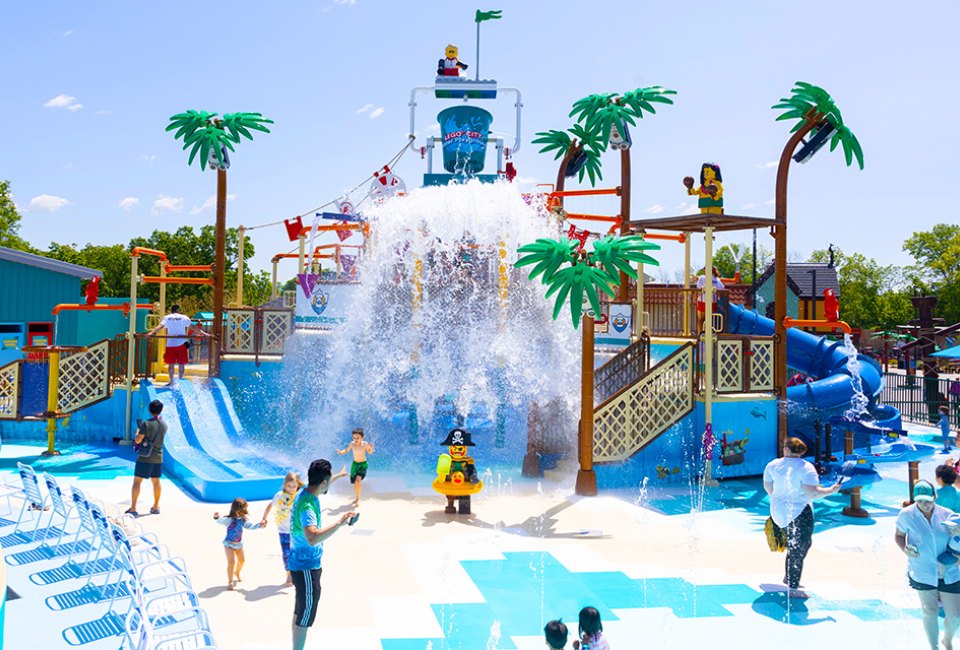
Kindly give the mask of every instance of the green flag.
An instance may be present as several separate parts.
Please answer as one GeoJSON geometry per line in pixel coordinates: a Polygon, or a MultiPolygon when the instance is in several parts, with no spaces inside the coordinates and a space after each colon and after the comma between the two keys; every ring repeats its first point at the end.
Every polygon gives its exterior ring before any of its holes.
{"type": "Polygon", "coordinates": [[[475,18],[475,22],[479,23],[490,20],[499,19],[501,18],[502,10],[498,10],[484,11],[477,10],[475,18]]]}

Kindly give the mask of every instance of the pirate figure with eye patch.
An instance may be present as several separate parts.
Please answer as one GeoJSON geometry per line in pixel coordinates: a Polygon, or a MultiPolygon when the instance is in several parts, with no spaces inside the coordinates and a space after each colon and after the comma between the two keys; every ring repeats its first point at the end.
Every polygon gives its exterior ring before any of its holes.
{"type": "Polygon", "coordinates": [[[484,485],[477,475],[473,458],[468,455],[468,447],[475,447],[470,432],[460,428],[455,428],[450,431],[441,445],[448,447],[448,452],[440,455],[437,466],[437,477],[433,484],[434,489],[447,497],[446,514],[471,514],[470,505],[470,496],[480,491],[484,485]],[[459,509],[453,503],[459,499],[459,509]]]}

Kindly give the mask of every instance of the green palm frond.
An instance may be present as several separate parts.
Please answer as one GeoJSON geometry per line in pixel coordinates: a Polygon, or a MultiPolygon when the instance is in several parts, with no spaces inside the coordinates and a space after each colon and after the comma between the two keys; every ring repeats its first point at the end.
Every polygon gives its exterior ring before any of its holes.
{"type": "Polygon", "coordinates": [[[619,284],[619,272],[622,271],[630,277],[637,278],[638,274],[631,263],[640,263],[659,266],[659,262],[643,251],[661,250],[659,245],[645,240],[641,236],[630,235],[621,237],[608,236],[593,243],[593,252],[588,255],[588,262],[603,269],[614,284],[619,284]]]}
{"type": "Polygon", "coordinates": [[[201,170],[206,169],[211,153],[217,158],[219,164],[223,165],[222,148],[227,145],[233,151],[230,141],[230,135],[220,128],[213,124],[209,125],[193,132],[189,137],[185,138],[183,149],[192,148],[188,160],[188,165],[193,163],[199,152],[201,170]]]}
{"type": "Polygon", "coordinates": [[[574,327],[578,329],[583,311],[583,300],[585,295],[594,313],[599,315],[601,310],[598,293],[598,289],[612,297],[616,296],[610,287],[609,277],[603,270],[586,264],[577,264],[560,270],[555,274],[545,297],[556,294],[553,317],[557,318],[562,310],[565,303],[569,300],[571,316],[574,327]]]}
{"type": "Polygon", "coordinates": [[[591,117],[586,123],[588,128],[592,126],[599,134],[599,140],[605,147],[609,140],[611,130],[614,125],[619,125],[625,122],[635,127],[633,110],[629,107],[621,104],[612,103],[604,107],[593,113],[591,117]]]}
{"type": "Polygon", "coordinates": [[[267,133],[271,132],[263,125],[268,124],[273,124],[272,120],[263,117],[261,113],[241,112],[235,113],[225,114],[223,120],[223,126],[231,135],[235,142],[239,142],[241,135],[252,141],[253,137],[249,130],[255,130],[267,133]]]}
{"type": "Polygon", "coordinates": [[[841,124],[837,129],[837,131],[832,137],[830,145],[830,151],[834,151],[838,144],[842,144],[846,162],[849,167],[852,163],[854,157],[855,157],[860,169],[864,169],[863,154],[860,144],[857,139],[850,129],[846,126],[841,124]]]}
{"type": "Polygon", "coordinates": [[[822,88],[806,82],[796,81],[791,91],[791,97],[781,98],[780,102],[771,107],[776,110],[784,111],[775,119],[779,120],[797,120],[790,132],[796,132],[805,124],[811,111],[822,116],[817,128],[824,123],[830,124],[836,131],[830,141],[830,151],[834,151],[838,145],[842,145],[847,166],[852,165],[854,158],[861,169],[863,169],[863,152],[857,139],[849,128],[843,122],[842,114],[834,99],[822,88]]]}
{"type": "Polygon", "coordinates": [[[175,139],[183,139],[183,150],[190,149],[188,164],[192,164],[199,154],[201,172],[205,170],[211,157],[216,159],[218,168],[225,167],[224,149],[235,150],[234,143],[239,143],[242,136],[252,140],[251,130],[270,133],[264,124],[273,124],[272,120],[265,118],[259,113],[246,112],[225,114],[223,119],[217,119],[217,113],[204,111],[187,110],[183,113],[172,116],[165,130],[169,132],[176,129],[175,139]]]}
{"type": "Polygon", "coordinates": [[[598,111],[614,102],[617,95],[616,93],[604,93],[602,94],[593,94],[576,101],[573,106],[569,116],[572,117],[576,116],[576,121],[589,123],[593,121],[593,115],[598,111]]]}
{"type": "Polygon", "coordinates": [[[539,153],[544,153],[552,150],[556,150],[554,157],[555,160],[562,158],[566,153],[573,141],[567,132],[554,130],[536,133],[538,138],[532,140],[532,144],[538,144],[545,145],[540,149],[539,153]]]}
{"type": "Polygon", "coordinates": [[[622,103],[630,108],[636,117],[643,118],[643,112],[647,112],[653,114],[657,113],[652,103],[673,104],[673,100],[668,97],[668,95],[677,95],[676,91],[659,86],[651,86],[649,87],[639,88],[624,94],[622,99],[622,103]]]}
{"type": "Polygon", "coordinates": [[[576,123],[569,129],[569,133],[579,140],[583,148],[591,150],[598,154],[602,152],[606,149],[606,142],[601,139],[599,129],[592,125],[583,125],[576,123]]]}
{"type": "Polygon", "coordinates": [[[169,118],[170,124],[164,129],[168,132],[177,128],[174,139],[186,138],[190,137],[199,129],[211,124],[213,119],[217,114],[204,111],[199,111],[189,110],[184,113],[178,114],[169,118]]]}
{"type": "Polygon", "coordinates": [[[579,241],[569,240],[556,240],[542,238],[531,244],[524,245],[518,249],[518,253],[524,255],[516,262],[515,267],[537,264],[527,278],[532,280],[539,274],[543,274],[542,280],[543,284],[549,284],[553,281],[553,277],[562,264],[575,262],[579,245],[579,241]]]}
{"type": "Polygon", "coordinates": [[[586,159],[579,171],[578,175],[578,179],[581,183],[588,175],[591,186],[595,186],[597,180],[602,180],[602,172],[601,174],[602,165],[599,154],[590,149],[584,148],[584,152],[586,155],[586,159]]]}

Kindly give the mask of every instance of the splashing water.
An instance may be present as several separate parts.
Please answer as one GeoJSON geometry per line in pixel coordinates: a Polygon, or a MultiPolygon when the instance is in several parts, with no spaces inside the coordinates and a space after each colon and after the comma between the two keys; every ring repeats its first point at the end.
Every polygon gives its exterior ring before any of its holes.
{"type": "MultiPolygon", "coordinates": [[[[391,199],[367,212],[372,231],[360,271],[360,286],[353,294],[346,322],[325,335],[298,333],[293,337],[284,366],[286,395],[300,395],[288,427],[298,431],[306,449],[330,445],[319,432],[348,431],[355,426],[387,421],[399,413],[407,413],[412,431],[430,422],[436,410],[452,413],[458,425],[479,411],[490,415],[512,408],[524,412],[531,402],[557,400],[571,413],[579,404],[579,334],[564,317],[553,322],[551,301],[543,299],[544,286],[511,267],[518,247],[542,237],[556,237],[557,231],[537,209],[526,203],[516,187],[508,183],[484,184],[473,181],[466,184],[417,189],[404,197],[391,199]]],[[[514,423],[506,435],[527,435],[514,423]]]]}
{"type": "Polygon", "coordinates": [[[843,350],[849,360],[847,364],[851,379],[851,383],[853,388],[853,394],[851,398],[851,407],[844,412],[843,417],[850,420],[859,420],[860,416],[868,413],[867,407],[869,403],[869,399],[863,391],[862,382],[860,374],[860,364],[858,356],[858,352],[849,334],[844,334],[843,350]]]}

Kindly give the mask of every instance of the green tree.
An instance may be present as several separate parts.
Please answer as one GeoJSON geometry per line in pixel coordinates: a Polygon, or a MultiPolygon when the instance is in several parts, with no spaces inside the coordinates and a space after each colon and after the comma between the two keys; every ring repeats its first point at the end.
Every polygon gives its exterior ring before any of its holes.
{"type": "MultiPolygon", "coordinates": [[[[148,237],[133,238],[130,242],[128,251],[137,246],[165,251],[170,263],[176,265],[209,265],[214,263],[216,251],[216,234],[214,225],[202,226],[198,234],[191,226],[182,226],[176,232],[155,231],[148,237]]],[[[180,285],[170,284],[167,290],[167,303],[190,298],[201,308],[209,310],[214,305],[210,287],[202,285],[180,285]]],[[[225,256],[228,267],[235,266],[237,258],[238,230],[234,228],[227,228],[225,256]]],[[[160,263],[158,258],[151,256],[141,256],[139,263],[139,273],[154,276],[160,274],[160,263]]],[[[256,283],[255,277],[246,268],[246,260],[253,258],[255,250],[251,241],[246,238],[244,251],[245,261],[245,295],[248,282],[256,283]]],[[[159,300],[159,284],[141,286],[140,295],[159,300]]],[[[225,290],[236,290],[236,271],[228,271],[225,276],[225,290]]],[[[127,285],[129,293],[129,260],[128,256],[127,273],[127,285]]],[[[245,296],[245,301],[250,305],[253,295],[245,296]]],[[[196,276],[200,274],[186,274],[196,276]]]]}
{"type": "Polygon", "coordinates": [[[106,246],[88,244],[81,248],[74,244],[61,244],[53,241],[47,251],[41,254],[49,257],[100,271],[103,273],[99,290],[99,297],[129,297],[130,273],[130,259],[129,250],[121,244],[106,246]]]}
{"type": "Polygon", "coordinates": [[[0,246],[6,247],[29,252],[37,252],[27,242],[18,235],[21,217],[10,195],[10,181],[0,181],[0,246]]]}
{"type": "MultiPolygon", "coordinates": [[[[753,254],[751,245],[734,243],[721,246],[714,254],[714,264],[719,270],[722,277],[732,278],[738,270],[741,277],[741,283],[750,285],[753,281],[753,254]]],[[[772,256],[772,251],[758,244],[756,269],[758,277],[763,273],[772,256]]]]}
{"type": "Polygon", "coordinates": [[[944,318],[949,325],[960,321],[960,224],[937,224],[930,231],[916,232],[904,242],[903,249],[911,254],[917,264],[908,269],[908,278],[913,285],[923,292],[937,296],[936,315],[944,318]]]}

